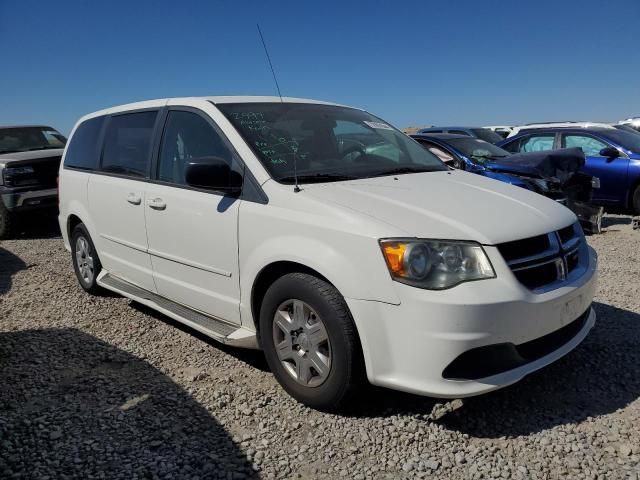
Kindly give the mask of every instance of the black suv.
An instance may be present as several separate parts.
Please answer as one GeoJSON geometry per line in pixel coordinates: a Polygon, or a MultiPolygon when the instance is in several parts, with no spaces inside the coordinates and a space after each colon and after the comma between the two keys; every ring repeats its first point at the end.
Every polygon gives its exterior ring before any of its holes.
{"type": "Polygon", "coordinates": [[[16,215],[28,210],[57,207],[57,179],[59,166],[66,140],[64,136],[49,126],[16,126],[0,127],[0,239],[9,238],[16,215]]]}

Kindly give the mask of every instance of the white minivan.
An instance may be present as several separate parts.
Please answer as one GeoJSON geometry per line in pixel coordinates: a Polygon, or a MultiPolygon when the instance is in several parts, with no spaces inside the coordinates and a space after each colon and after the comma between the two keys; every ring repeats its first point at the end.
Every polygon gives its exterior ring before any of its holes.
{"type": "Polygon", "coordinates": [[[135,300],[226,344],[263,350],[271,370],[286,391],[303,403],[319,409],[335,409],[365,377],[372,384],[434,397],[463,397],[490,391],[513,383],[571,351],[583,340],[596,321],[591,305],[596,282],[596,258],[572,212],[552,200],[517,187],[447,167],[408,136],[362,109],[302,99],[271,97],[206,97],[154,100],[107,109],[82,117],[71,133],[60,171],[60,226],[81,287],[93,294],[104,288],[135,300]]]}

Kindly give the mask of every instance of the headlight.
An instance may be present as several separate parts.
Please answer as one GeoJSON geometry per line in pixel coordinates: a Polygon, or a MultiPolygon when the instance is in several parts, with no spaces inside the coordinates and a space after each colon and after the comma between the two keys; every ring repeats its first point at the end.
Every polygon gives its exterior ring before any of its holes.
{"type": "Polygon", "coordinates": [[[405,239],[385,239],[380,241],[381,248],[392,278],[397,281],[421,288],[435,290],[447,289],[464,282],[492,278],[496,276],[491,264],[480,244],[475,242],[405,239]]]}
{"type": "Polygon", "coordinates": [[[22,167],[6,167],[5,172],[6,175],[14,175],[29,174],[34,173],[34,171],[33,167],[29,166],[26,166],[22,167]]]}

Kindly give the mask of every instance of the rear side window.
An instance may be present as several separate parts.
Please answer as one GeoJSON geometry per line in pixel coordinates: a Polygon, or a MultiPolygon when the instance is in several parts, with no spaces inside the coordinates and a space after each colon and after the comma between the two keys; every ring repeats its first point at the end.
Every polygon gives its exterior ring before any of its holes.
{"type": "Polygon", "coordinates": [[[106,132],[101,167],[102,171],[137,177],[145,177],[149,169],[151,140],[153,130],[158,111],[146,111],[115,116],[111,118],[106,132]]]}
{"type": "Polygon", "coordinates": [[[447,133],[461,135],[470,136],[470,135],[467,131],[457,130],[448,130],[447,133]]]}
{"type": "Polygon", "coordinates": [[[520,146],[519,151],[524,152],[545,151],[552,150],[554,146],[555,134],[541,134],[539,135],[531,135],[527,138],[522,140],[520,146]]]}
{"type": "Polygon", "coordinates": [[[78,126],[67,148],[64,163],[65,166],[87,170],[93,170],[97,167],[98,161],[98,145],[99,137],[104,121],[104,117],[97,117],[87,120],[78,126]]]}

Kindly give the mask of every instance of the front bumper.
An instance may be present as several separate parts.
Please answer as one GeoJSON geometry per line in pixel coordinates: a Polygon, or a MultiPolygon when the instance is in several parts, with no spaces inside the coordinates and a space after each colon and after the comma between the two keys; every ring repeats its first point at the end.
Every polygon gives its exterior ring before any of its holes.
{"type": "Polygon", "coordinates": [[[0,191],[0,197],[6,207],[9,211],[27,210],[43,208],[51,208],[57,206],[58,193],[56,188],[37,190],[31,190],[23,188],[19,189],[13,189],[7,188],[0,191]]]}
{"type": "MultiPolygon", "coordinates": [[[[399,306],[373,301],[346,299],[355,320],[362,344],[369,381],[373,384],[418,394],[436,397],[455,398],[480,394],[515,383],[526,375],[555,361],[575,348],[586,336],[595,323],[595,314],[591,308],[597,280],[595,251],[588,246],[588,263],[582,275],[551,290],[536,292],[527,289],[517,281],[494,247],[484,247],[496,270],[497,278],[462,284],[452,289],[440,291],[428,291],[393,282],[401,301],[399,306]],[[524,364],[521,360],[514,368],[493,370],[491,376],[457,379],[445,378],[444,371],[462,355],[472,350],[490,352],[486,347],[500,344],[515,345],[539,345],[546,340],[553,338],[556,343],[549,348],[542,348],[524,364]],[[558,341],[558,334],[552,334],[564,328],[569,334],[558,341]]],[[[489,362],[491,358],[479,356],[489,362]]]]}

